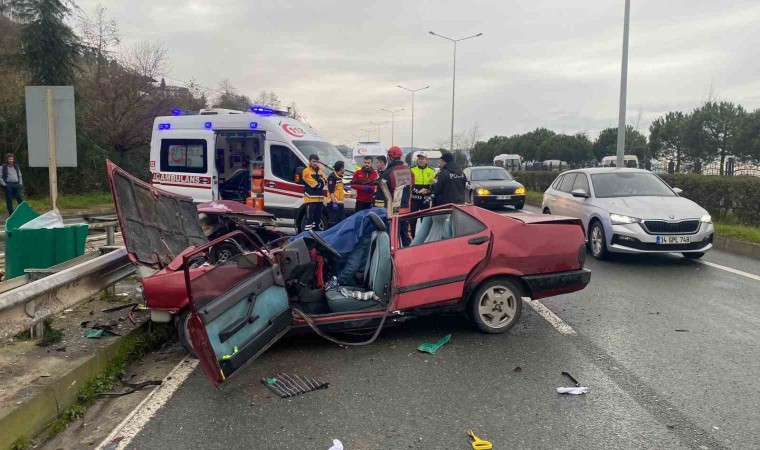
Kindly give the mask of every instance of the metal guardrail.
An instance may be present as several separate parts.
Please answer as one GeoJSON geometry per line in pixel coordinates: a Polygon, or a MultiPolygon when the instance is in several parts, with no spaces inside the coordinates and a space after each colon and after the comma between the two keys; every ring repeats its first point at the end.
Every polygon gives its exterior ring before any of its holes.
{"type": "Polygon", "coordinates": [[[90,224],[90,229],[106,229],[106,246],[95,252],[86,254],[47,269],[28,269],[26,275],[5,281],[0,282],[0,340],[6,339],[26,330],[31,330],[33,337],[41,336],[44,320],[87,299],[103,290],[111,290],[114,284],[136,272],[136,267],[132,264],[124,247],[114,247],[114,230],[119,223],[113,222],[90,224]]]}

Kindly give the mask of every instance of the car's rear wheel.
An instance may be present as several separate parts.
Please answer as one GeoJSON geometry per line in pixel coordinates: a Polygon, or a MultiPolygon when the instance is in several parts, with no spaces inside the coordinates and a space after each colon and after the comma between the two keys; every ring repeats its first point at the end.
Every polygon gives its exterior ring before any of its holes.
{"type": "Polygon", "coordinates": [[[550,209],[547,207],[543,209],[543,214],[550,215],[551,213],[550,209]]]}
{"type": "Polygon", "coordinates": [[[183,348],[193,357],[197,357],[192,345],[189,334],[188,323],[190,316],[191,311],[187,308],[180,312],[180,313],[176,318],[176,327],[177,331],[178,339],[183,348]]]}
{"type": "Polygon", "coordinates": [[[591,227],[589,235],[589,239],[592,255],[597,259],[602,260],[608,257],[609,253],[606,244],[605,232],[601,223],[597,221],[591,227]]]}
{"type": "Polygon", "coordinates": [[[474,293],[471,303],[471,315],[475,324],[481,331],[491,334],[498,334],[507,332],[516,324],[520,317],[522,308],[522,291],[513,281],[506,278],[494,278],[483,283],[474,293]]]}
{"type": "Polygon", "coordinates": [[[685,258],[692,259],[698,259],[702,258],[705,254],[704,252],[689,252],[687,253],[682,253],[682,254],[685,258]]]}

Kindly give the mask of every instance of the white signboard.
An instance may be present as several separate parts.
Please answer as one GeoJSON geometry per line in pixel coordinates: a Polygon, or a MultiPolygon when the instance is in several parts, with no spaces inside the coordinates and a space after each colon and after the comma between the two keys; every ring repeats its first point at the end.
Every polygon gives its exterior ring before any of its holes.
{"type": "Polygon", "coordinates": [[[77,167],[77,159],[74,94],[73,86],[28,86],[25,88],[26,100],[27,134],[29,162],[29,167],[48,167],[50,140],[54,139],[57,167],[77,167]],[[51,102],[47,97],[47,89],[50,89],[52,94],[51,102]],[[52,113],[47,109],[52,105],[52,113]]]}

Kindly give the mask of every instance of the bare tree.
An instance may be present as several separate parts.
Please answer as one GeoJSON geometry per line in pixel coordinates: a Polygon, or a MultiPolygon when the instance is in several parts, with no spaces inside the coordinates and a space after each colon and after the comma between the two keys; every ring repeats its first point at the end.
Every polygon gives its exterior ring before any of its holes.
{"type": "Polygon", "coordinates": [[[78,27],[81,33],[83,42],[86,47],[95,54],[99,66],[103,64],[107,58],[112,52],[112,48],[120,43],[117,23],[113,17],[109,17],[107,10],[102,4],[97,4],[91,16],[83,13],[78,20],[79,22],[78,27]]]}
{"type": "Polygon", "coordinates": [[[143,77],[152,78],[165,74],[170,70],[169,51],[160,41],[148,42],[150,41],[141,41],[122,53],[120,62],[125,67],[131,71],[143,77]]]}
{"type": "Polygon", "coordinates": [[[293,100],[287,108],[288,110],[288,116],[294,119],[299,120],[305,120],[306,118],[303,114],[299,107],[298,108],[296,104],[293,100]]]}
{"type": "Polygon", "coordinates": [[[270,91],[262,90],[259,95],[254,101],[254,104],[274,109],[278,109],[281,108],[281,102],[278,96],[274,92],[270,91]]]}
{"type": "MultiPolygon", "coordinates": [[[[480,127],[477,121],[472,124],[472,125],[467,131],[464,137],[465,138],[464,145],[464,149],[472,150],[480,137],[480,127]]],[[[463,148],[461,145],[456,148],[463,148]]]]}

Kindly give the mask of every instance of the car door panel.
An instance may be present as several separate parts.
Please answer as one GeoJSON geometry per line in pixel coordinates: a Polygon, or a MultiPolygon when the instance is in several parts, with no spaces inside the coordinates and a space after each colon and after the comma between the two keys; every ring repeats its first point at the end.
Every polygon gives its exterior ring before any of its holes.
{"type": "MultiPolygon", "coordinates": [[[[205,374],[211,383],[217,386],[249,364],[288,331],[292,323],[292,316],[287,293],[284,287],[278,266],[274,265],[264,257],[253,254],[236,256],[223,265],[217,266],[190,280],[190,293],[191,315],[188,325],[191,342],[205,374]]],[[[191,253],[187,258],[193,258],[191,253]]]]}
{"type": "MultiPolygon", "coordinates": [[[[425,306],[461,298],[463,294],[466,277],[487,254],[491,237],[490,231],[484,226],[475,232],[468,231],[466,235],[452,237],[432,242],[401,248],[395,245],[394,263],[398,277],[396,304],[395,308],[400,310],[425,306]]],[[[465,213],[456,210],[458,215],[465,213]]],[[[475,221],[474,217],[466,216],[475,221]]]]}

